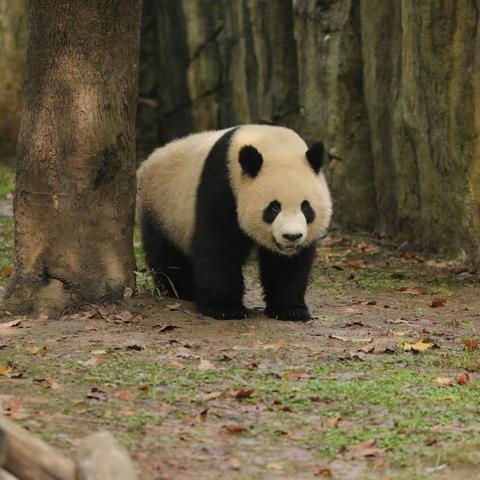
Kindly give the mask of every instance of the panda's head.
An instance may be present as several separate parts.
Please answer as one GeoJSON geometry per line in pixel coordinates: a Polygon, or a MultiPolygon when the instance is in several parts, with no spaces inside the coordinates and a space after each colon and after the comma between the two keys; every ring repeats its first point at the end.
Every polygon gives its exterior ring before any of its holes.
{"type": "Polygon", "coordinates": [[[291,149],[291,143],[278,141],[278,144],[252,145],[242,145],[236,151],[239,167],[239,175],[235,183],[237,200],[237,212],[239,223],[243,231],[259,244],[282,255],[294,255],[325,235],[330,221],[332,207],[328,187],[321,169],[323,161],[323,146],[318,142],[308,149],[303,141],[295,143],[296,148],[291,149]]]}

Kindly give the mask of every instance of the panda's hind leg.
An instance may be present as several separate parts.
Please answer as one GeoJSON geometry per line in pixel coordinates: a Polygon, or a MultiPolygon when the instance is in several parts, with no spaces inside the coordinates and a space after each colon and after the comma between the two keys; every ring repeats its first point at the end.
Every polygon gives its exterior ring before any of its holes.
{"type": "Polygon", "coordinates": [[[156,284],[162,293],[170,297],[178,298],[189,301],[193,301],[193,268],[190,259],[185,255],[169,240],[151,214],[148,212],[143,212],[141,224],[142,238],[143,245],[147,264],[154,277],[156,284]]]}

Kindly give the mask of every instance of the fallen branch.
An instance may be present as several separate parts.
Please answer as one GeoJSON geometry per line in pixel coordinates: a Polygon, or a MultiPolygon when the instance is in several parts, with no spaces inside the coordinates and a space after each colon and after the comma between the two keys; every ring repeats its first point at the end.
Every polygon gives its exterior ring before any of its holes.
{"type": "Polygon", "coordinates": [[[78,474],[78,480],[134,480],[137,478],[131,460],[127,451],[122,445],[118,443],[112,434],[108,432],[99,432],[89,436],[82,441],[78,448],[77,456],[78,474]]]}
{"type": "MultiPolygon", "coordinates": [[[[73,462],[63,456],[54,449],[25,430],[19,427],[4,417],[0,415],[0,435],[4,439],[0,438],[0,459],[3,453],[3,468],[10,473],[22,480],[76,480],[75,466],[73,462]]],[[[1,476],[0,480],[5,480],[1,476]]]]}
{"type": "Polygon", "coordinates": [[[2,469],[0,469],[0,480],[18,480],[17,478],[13,476],[9,473],[6,471],[2,469]]]}

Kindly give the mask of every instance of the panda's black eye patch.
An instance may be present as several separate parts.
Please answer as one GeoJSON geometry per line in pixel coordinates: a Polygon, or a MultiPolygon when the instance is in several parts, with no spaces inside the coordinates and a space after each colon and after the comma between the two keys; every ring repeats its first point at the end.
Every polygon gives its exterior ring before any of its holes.
{"type": "Polygon", "coordinates": [[[304,215],[307,222],[307,223],[311,223],[314,221],[315,217],[315,213],[310,204],[307,200],[304,200],[301,205],[301,210],[304,215]]]}
{"type": "Polygon", "coordinates": [[[264,209],[263,214],[263,219],[266,223],[271,224],[275,219],[280,212],[281,210],[281,204],[277,200],[274,200],[264,209]]]}

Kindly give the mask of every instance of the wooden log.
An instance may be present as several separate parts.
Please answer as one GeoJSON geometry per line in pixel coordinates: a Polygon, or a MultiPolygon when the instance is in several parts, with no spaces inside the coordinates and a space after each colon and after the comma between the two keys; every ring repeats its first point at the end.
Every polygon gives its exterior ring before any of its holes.
{"type": "Polygon", "coordinates": [[[108,432],[98,432],[87,437],[82,441],[78,448],[77,454],[78,480],[134,480],[137,478],[133,464],[126,449],[122,445],[117,442],[112,434],[108,432]]]}
{"type": "Polygon", "coordinates": [[[75,464],[71,460],[63,456],[54,449],[25,430],[15,424],[0,414],[0,430],[5,436],[5,459],[3,468],[15,476],[23,480],[76,480],[75,464]]]}
{"type": "Polygon", "coordinates": [[[6,471],[7,470],[0,469],[0,480],[18,480],[17,477],[15,477],[6,471]]]}

